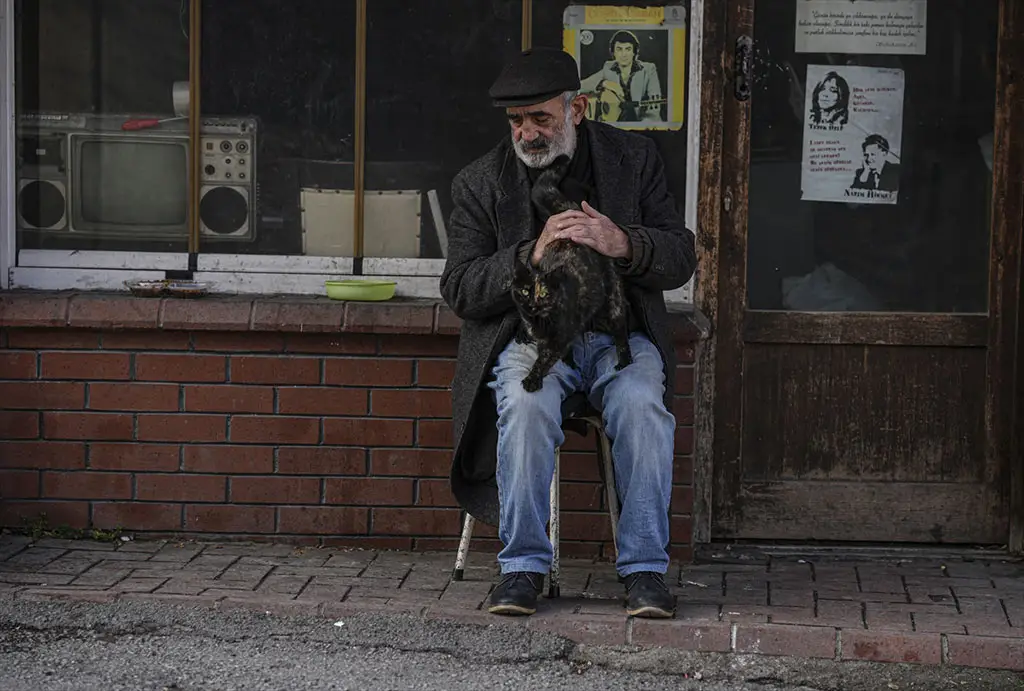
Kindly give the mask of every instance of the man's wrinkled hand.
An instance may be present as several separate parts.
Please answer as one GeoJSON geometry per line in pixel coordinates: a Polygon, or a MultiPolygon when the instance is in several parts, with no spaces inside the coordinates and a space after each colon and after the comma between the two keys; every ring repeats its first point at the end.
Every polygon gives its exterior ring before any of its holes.
{"type": "Polygon", "coordinates": [[[560,218],[553,239],[569,239],[574,242],[590,247],[601,254],[613,258],[631,259],[632,249],[629,238],[623,230],[609,218],[599,212],[587,203],[583,202],[583,212],[566,212],[550,219],[560,218]],[[575,214],[574,216],[565,217],[569,214],[575,214]]]}
{"type": "Polygon", "coordinates": [[[571,210],[550,216],[536,241],[531,258],[531,262],[535,267],[539,262],[548,244],[557,239],[562,229],[570,227],[576,220],[587,218],[586,214],[577,210],[571,210]]]}

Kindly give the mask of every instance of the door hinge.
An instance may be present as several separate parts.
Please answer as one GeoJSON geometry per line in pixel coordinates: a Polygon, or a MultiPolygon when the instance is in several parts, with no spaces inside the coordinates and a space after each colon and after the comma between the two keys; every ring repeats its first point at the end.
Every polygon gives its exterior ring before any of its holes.
{"type": "Polygon", "coordinates": [[[752,85],[753,51],[753,39],[746,34],[737,39],[735,50],[734,69],[734,95],[737,101],[745,101],[750,98],[752,85]]]}

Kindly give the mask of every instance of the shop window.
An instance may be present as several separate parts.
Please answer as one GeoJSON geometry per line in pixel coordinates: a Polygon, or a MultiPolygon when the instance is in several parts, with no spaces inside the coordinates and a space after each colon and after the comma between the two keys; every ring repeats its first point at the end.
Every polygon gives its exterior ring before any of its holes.
{"type": "Polygon", "coordinates": [[[763,310],[974,313],[987,311],[987,303],[998,2],[970,2],[927,2],[927,23],[909,21],[900,40],[913,42],[899,49],[868,45],[865,38],[830,50],[826,39],[797,39],[797,2],[777,2],[755,22],[756,70],[752,101],[752,131],[750,173],[748,289],[751,309],[763,310]]]}
{"type": "Polygon", "coordinates": [[[187,165],[189,146],[188,115],[150,127],[148,117],[173,117],[172,88],[176,82],[188,83],[188,8],[179,0],[105,0],[93,3],[80,0],[19,0],[16,4],[15,79],[15,186],[17,243],[19,250],[186,251],[188,242],[188,194],[187,165]]]}

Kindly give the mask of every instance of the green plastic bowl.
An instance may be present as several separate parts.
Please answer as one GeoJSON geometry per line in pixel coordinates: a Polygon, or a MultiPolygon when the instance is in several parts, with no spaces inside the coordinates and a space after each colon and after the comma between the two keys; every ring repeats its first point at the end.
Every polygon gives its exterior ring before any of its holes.
{"type": "Polygon", "coordinates": [[[394,296],[397,284],[395,281],[377,280],[339,280],[325,282],[327,296],[331,299],[337,300],[360,301],[382,301],[389,300],[394,296]]]}

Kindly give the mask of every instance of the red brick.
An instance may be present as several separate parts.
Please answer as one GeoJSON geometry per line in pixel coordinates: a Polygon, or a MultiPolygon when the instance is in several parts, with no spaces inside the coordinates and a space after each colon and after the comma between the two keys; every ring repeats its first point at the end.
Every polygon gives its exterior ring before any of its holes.
{"type": "Polygon", "coordinates": [[[449,449],[453,447],[453,432],[451,420],[419,420],[417,423],[417,435],[416,446],[421,447],[444,448],[449,449]]]}
{"type": "Polygon", "coordinates": [[[548,611],[539,613],[528,619],[526,624],[529,630],[547,632],[567,638],[576,642],[590,645],[619,646],[626,644],[626,618],[620,617],[573,615],[567,618],[562,611],[548,611]]]}
{"type": "Polygon", "coordinates": [[[413,379],[413,361],[406,359],[333,358],[328,358],[325,362],[325,383],[334,386],[379,387],[386,386],[411,386],[413,379]]]}
{"type": "MultiPolygon", "coordinates": [[[[591,450],[594,446],[590,446],[587,453],[576,452],[562,453],[560,461],[561,469],[561,478],[563,482],[568,481],[601,482],[600,467],[596,454],[591,450]]],[[[447,452],[450,458],[452,452],[447,452]]]]}
{"type": "Polygon", "coordinates": [[[433,387],[446,388],[450,387],[455,374],[456,364],[454,360],[430,360],[424,359],[417,362],[417,385],[423,387],[433,387]]]}
{"type": "Polygon", "coordinates": [[[390,303],[376,303],[346,302],[343,331],[353,333],[361,332],[374,333],[417,333],[430,334],[433,328],[433,306],[428,304],[390,303]]]}
{"type": "Polygon", "coordinates": [[[218,442],[226,440],[226,417],[221,415],[201,415],[183,414],[151,415],[143,414],[138,416],[137,437],[138,441],[157,441],[190,443],[205,442],[218,442]]]}
{"type": "Polygon", "coordinates": [[[224,502],[226,498],[226,476],[190,474],[138,474],[136,478],[136,499],[142,501],[191,502],[224,502]]]}
{"type": "Polygon", "coordinates": [[[836,630],[830,627],[812,626],[792,626],[777,624],[766,625],[749,624],[739,624],[736,631],[735,652],[740,653],[832,659],[836,656],[836,630]]]}
{"type": "Polygon", "coordinates": [[[231,441],[239,443],[296,444],[317,444],[320,437],[320,419],[277,416],[234,416],[231,422],[231,441]]]}
{"type": "Polygon", "coordinates": [[[694,450],[694,432],[692,427],[684,426],[677,426],[674,441],[674,453],[684,455],[692,455],[694,450]]]}
{"type": "Polygon", "coordinates": [[[671,509],[672,513],[677,514],[688,514],[692,513],[693,501],[693,487],[677,485],[672,488],[671,509]]]}
{"type": "Polygon", "coordinates": [[[45,412],[43,416],[42,430],[44,438],[53,439],[84,440],[132,440],[133,418],[131,414],[100,413],[45,412]]]}
{"type": "Polygon", "coordinates": [[[694,399],[691,397],[675,396],[673,408],[673,413],[675,417],[677,425],[692,425],[694,418],[694,399]]]}
{"type": "Polygon", "coordinates": [[[387,355],[421,357],[456,357],[458,348],[458,337],[432,336],[383,335],[378,338],[380,354],[387,355]]]}
{"type": "Polygon", "coordinates": [[[273,387],[237,386],[220,384],[205,386],[186,386],[184,392],[185,410],[192,412],[253,413],[273,413],[274,400],[273,387]]]}
{"type": "Polygon", "coordinates": [[[320,360],[316,358],[308,358],[264,356],[243,356],[231,356],[231,382],[237,383],[300,385],[311,385],[320,383],[320,360]]]}
{"type": "Polygon", "coordinates": [[[374,534],[389,535],[456,536],[461,532],[460,511],[451,509],[392,508],[372,508],[372,530],[374,534]]]}
{"type": "Polygon", "coordinates": [[[121,528],[126,530],[149,531],[176,531],[182,529],[182,506],[177,504],[125,503],[110,503],[98,502],[93,504],[93,525],[100,529],[108,529],[121,528]]]}
{"type": "Polygon", "coordinates": [[[450,451],[438,450],[404,449],[375,449],[370,453],[371,475],[401,475],[415,477],[448,477],[451,469],[452,455],[450,451]]]}
{"type": "Polygon", "coordinates": [[[155,350],[176,351],[187,350],[190,346],[189,332],[172,332],[145,330],[143,331],[129,331],[106,333],[102,334],[102,349],[107,350],[126,350],[130,351],[143,350],[155,350]]]}
{"type": "Polygon", "coordinates": [[[370,355],[376,353],[377,347],[377,336],[366,334],[301,334],[291,333],[285,335],[285,350],[290,353],[335,354],[365,354],[370,355]]]}
{"type": "Polygon", "coordinates": [[[320,504],[320,480],[313,478],[265,477],[233,477],[230,484],[230,501],[238,503],[301,504],[320,504]]]}
{"type": "Polygon", "coordinates": [[[132,491],[130,473],[108,473],[81,471],[62,472],[58,471],[43,471],[43,493],[47,498],[62,499],[130,499],[132,491]]]}
{"type": "Polygon", "coordinates": [[[688,543],[692,534],[692,525],[691,518],[687,516],[672,515],[670,518],[670,533],[673,542],[682,543],[688,543]]]}
{"type": "Polygon", "coordinates": [[[992,669],[1006,669],[1016,671],[1024,671],[1024,637],[1004,638],[973,636],[947,635],[948,662],[953,665],[971,667],[980,667],[992,669]]]}
{"type": "Polygon", "coordinates": [[[442,479],[422,479],[418,481],[418,492],[416,502],[416,506],[451,507],[459,507],[451,491],[449,481],[442,479]]]}
{"type": "Polygon", "coordinates": [[[341,302],[314,300],[302,301],[291,298],[286,300],[262,299],[256,301],[253,310],[252,328],[256,330],[285,331],[320,332],[336,333],[341,330],[345,313],[345,303],[341,302]]]}
{"type": "Polygon", "coordinates": [[[447,391],[419,390],[373,390],[371,394],[371,412],[374,416],[395,417],[433,418],[451,418],[452,412],[451,394],[447,391]]]}
{"type": "Polygon", "coordinates": [[[0,467],[11,468],[65,469],[83,469],[85,465],[85,444],[73,442],[27,441],[25,442],[0,442],[0,467]]]}
{"type": "Polygon", "coordinates": [[[410,446],[413,442],[413,420],[398,420],[351,418],[326,418],[324,422],[324,443],[334,445],[387,446],[410,446]]]}
{"type": "Polygon", "coordinates": [[[941,663],[941,643],[939,634],[907,634],[879,631],[844,629],[840,632],[842,656],[842,660],[862,660],[880,662],[894,662],[936,664],[941,663]]]}
{"type": "Polygon", "coordinates": [[[561,516],[561,527],[563,539],[580,539],[606,541],[611,541],[612,537],[609,518],[606,512],[599,511],[585,512],[567,511],[563,509],[561,516]]]}
{"type": "Polygon", "coordinates": [[[194,334],[193,339],[196,351],[233,352],[281,352],[284,347],[284,335],[279,333],[235,333],[199,332],[194,334]]]}
{"type": "Polygon", "coordinates": [[[731,625],[726,623],[693,624],[677,620],[658,620],[637,618],[633,620],[632,645],[647,646],[656,646],[689,651],[722,653],[731,651],[731,625]]]}
{"type": "Polygon", "coordinates": [[[677,366],[675,374],[675,395],[692,395],[694,391],[694,368],[691,366],[677,366]]]}
{"type": "Polygon", "coordinates": [[[368,411],[367,401],[368,397],[367,391],[363,389],[325,387],[279,387],[278,392],[278,412],[282,414],[334,416],[365,415],[368,411]]]}
{"type": "Polygon", "coordinates": [[[413,501],[413,481],[408,479],[348,478],[334,478],[326,480],[325,503],[341,505],[411,505],[413,501]]]}
{"type": "Polygon", "coordinates": [[[179,465],[179,447],[175,445],[141,444],[125,443],[120,444],[102,443],[91,443],[89,447],[89,467],[93,470],[106,470],[164,472],[177,470],[179,465]]]}
{"type": "Polygon", "coordinates": [[[264,534],[274,532],[274,507],[250,506],[185,505],[185,531],[221,533],[249,533],[264,534]]]}
{"type": "Polygon", "coordinates": [[[68,325],[73,328],[155,328],[158,323],[160,301],[145,299],[128,296],[80,294],[71,297],[68,312],[68,325]]]}
{"type": "Polygon", "coordinates": [[[693,460],[691,456],[687,456],[675,455],[673,465],[673,478],[675,483],[694,485],[693,460]]]}
{"type": "Polygon", "coordinates": [[[560,498],[562,510],[579,511],[601,511],[604,494],[604,489],[602,485],[595,483],[562,482],[560,486],[560,498]]]}
{"type": "Polygon", "coordinates": [[[351,534],[365,535],[368,530],[368,510],[364,508],[346,507],[280,507],[278,532],[279,534],[329,535],[333,536],[351,534]]]}
{"type": "Polygon", "coordinates": [[[135,379],[141,381],[196,382],[226,382],[227,360],[224,356],[205,355],[139,353],[135,357],[135,379]]]}
{"type": "Polygon", "coordinates": [[[179,388],[176,384],[92,383],[89,389],[89,406],[91,410],[135,412],[157,411],[172,412],[179,410],[179,388]]]}
{"type": "Polygon", "coordinates": [[[41,377],[49,379],[110,380],[127,380],[130,376],[130,359],[128,353],[84,352],[43,352],[40,356],[40,365],[41,377]]]}
{"type": "Polygon", "coordinates": [[[434,332],[440,335],[458,335],[461,331],[462,320],[445,304],[439,304],[436,311],[434,332]]]}
{"type": "Polygon", "coordinates": [[[696,348],[694,344],[690,343],[683,344],[677,344],[676,352],[677,356],[677,362],[687,364],[695,362],[696,348]]]}
{"type": "Polygon", "coordinates": [[[9,293],[5,295],[0,295],[0,326],[62,326],[66,325],[68,298],[62,295],[44,293],[9,293]]]}
{"type": "Polygon", "coordinates": [[[0,503],[0,525],[22,528],[25,520],[33,520],[45,515],[46,523],[51,526],[66,526],[74,528],[85,528],[89,522],[89,503],[84,501],[80,502],[56,501],[5,501],[0,503]]]}
{"type": "Polygon", "coordinates": [[[33,352],[2,352],[0,355],[0,379],[35,379],[37,376],[37,355],[33,352]]]}
{"type": "Polygon", "coordinates": [[[191,472],[236,474],[243,473],[273,473],[273,447],[215,445],[211,446],[191,445],[184,446],[184,470],[191,472]]]}
{"type": "Polygon", "coordinates": [[[183,299],[164,299],[160,324],[166,330],[218,331],[229,331],[248,330],[251,316],[252,301],[247,298],[230,298],[218,297],[214,299],[195,300],[183,299]]]}
{"type": "Polygon", "coordinates": [[[320,446],[315,448],[291,447],[281,447],[278,452],[278,474],[344,475],[366,475],[366,450],[359,448],[335,447],[320,446]]]}
{"type": "Polygon", "coordinates": [[[71,410],[84,408],[85,385],[80,383],[52,382],[32,382],[0,382],[0,408],[5,409],[40,410],[71,410]]]}
{"type": "Polygon", "coordinates": [[[94,331],[69,330],[65,328],[59,329],[33,329],[21,330],[13,329],[8,331],[8,347],[13,348],[52,350],[96,350],[99,346],[100,338],[98,333],[94,331]]]}
{"type": "Polygon", "coordinates": [[[39,470],[0,470],[0,499],[6,500],[13,499],[33,499],[40,497],[39,490],[39,470]]]}

